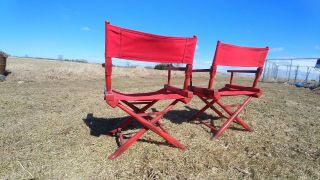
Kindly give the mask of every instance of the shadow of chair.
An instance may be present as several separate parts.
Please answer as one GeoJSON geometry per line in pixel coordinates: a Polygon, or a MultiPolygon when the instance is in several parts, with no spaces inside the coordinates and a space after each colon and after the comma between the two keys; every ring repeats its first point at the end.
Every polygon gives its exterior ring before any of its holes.
{"type": "MultiPolygon", "coordinates": [[[[120,124],[128,118],[128,116],[123,117],[119,118],[105,118],[95,117],[92,113],[88,113],[85,119],[83,119],[84,123],[89,127],[90,131],[90,135],[97,137],[101,135],[106,135],[110,136],[115,137],[118,142],[118,137],[114,135],[109,133],[109,132],[113,130],[120,124]]],[[[189,107],[191,106],[183,106],[187,109],[183,110],[172,110],[167,113],[164,118],[176,124],[188,123],[195,124],[199,124],[199,121],[190,121],[190,117],[191,117],[199,110],[189,107]]],[[[210,114],[203,112],[199,118],[204,121],[213,122],[220,119],[218,116],[214,116],[210,114]]],[[[136,121],[132,121],[129,126],[125,127],[122,131],[135,130],[141,129],[143,127],[136,121]]],[[[161,145],[169,145],[164,142],[152,141],[144,139],[140,139],[137,141],[161,145]]],[[[243,131],[243,129],[235,127],[234,125],[229,128],[235,130],[243,131]]],[[[154,112],[156,112],[155,108],[150,109],[154,112]]],[[[126,133],[127,136],[133,133],[126,133]]],[[[124,137],[127,138],[129,137],[124,137]]]]}
{"type": "MultiPolygon", "coordinates": [[[[172,110],[163,117],[169,120],[173,123],[177,124],[188,123],[194,123],[194,121],[190,121],[190,117],[191,117],[199,110],[189,107],[191,106],[183,106],[187,109],[183,110],[172,110]]],[[[215,120],[218,118],[214,116],[206,113],[202,113],[200,117],[201,119],[206,120],[215,120]]]]}
{"type": "MultiPolygon", "coordinates": [[[[119,147],[121,145],[119,141],[118,136],[110,133],[109,132],[113,130],[120,124],[128,118],[128,116],[123,117],[119,118],[103,118],[95,117],[92,113],[88,113],[86,118],[84,119],[83,120],[85,124],[89,127],[90,131],[90,135],[97,137],[101,135],[107,135],[116,138],[116,142],[119,147]]],[[[137,130],[143,128],[137,121],[132,121],[129,125],[122,129],[122,131],[135,130],[137,130]]],[[[170,146],[169,144],[165,142],[161,142],[147,139],[138,139],[137,141],[141,142],[145,142],[153,144],[170,146]]],[[[134,134],[133,132],[128,132],[124,138],[126,139],[130,138],[129,135],[134,134]]]]}
{"type": "MultiPolygon", "coordinates": [[[[178,124],[187,123],[196,124],[200,124],[199,121],[194,120],[190,120],[190,117],[193,117],[194,114],[198,112],[198,109],[193,108],[189,106],[183,106],[187,109],[183,110],[172,110],[163,117],[169,120],[173,123],[178,124]]],[[[214,124],[218,128],[220,128],[220,125],[216,125],[215,121],[217,121],[221,119],[220,117],[213,115],[215,114],[210,114],[203,112],[199,117],[202,121],[214,124]]],[[[238,125],[231,125],[229,128],[229,129],[241,131],[246,131],[241,128],[235,127],[238,125]]]]}
{"type": "MultiPolygon", "coordinates": [[[[83,120],[88,127],[90,128],[90,135],[98,137],[101,135],[111,135],[107,133],[111,131],[114,129],[122,122],[126,119],[127,119],[127,117],[117,118],[102,118],[94,117],[93,113],[88,113],[86,118],[84,119],[83,120]]],[[[140,125],[134,121],[132,121],[130,125],[125,128],[124,131],[129,130],[140,129],[141,127],[141,125],[140,125]]]]}

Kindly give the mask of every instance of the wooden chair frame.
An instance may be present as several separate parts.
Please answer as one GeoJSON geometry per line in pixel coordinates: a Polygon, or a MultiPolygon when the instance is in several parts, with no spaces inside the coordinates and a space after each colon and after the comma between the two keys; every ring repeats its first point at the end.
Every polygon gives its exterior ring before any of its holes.
{"type": "Polygon", "coordinates": [[[190,90],[204,102],[205,106],[192,116],[191,120],[197,120],[201,124],[211,129],[214,134],[211,139],[212,140],[216,139],[222,135],[232,122],[234,122],[242,126],[246,131],[252,131],[248,124],[238,116],[248,104],[249,104],[253,97],[258,98],[262,95],[262,89],[256,88],[259,79],[262,73],[264,64],[267,54],[269,48],[260,48],[244,47],[227,44],[218,41],[216,50],[212,65],[210,69],[196,69],[192,72],[209,72],[210,76],[208,86],[208,88],[198,87],[192,85],[192,77],[190,84],[190,90]],[[218,89],[213,89],[214,78],[216,74],[218,65],[226,66],[247,67],[257,67],[257,70],[228,70],[231,74],[229,84],[226,84],[225,87],[218,89]],[[219,117],[227,119],[219,129],[212,123],[205,122],[198,117],[209,108],[213,110],[219,117]],[[234,73],[253,73],[255,76],[253,83],[251,87],[233,84],[233,79],[234,73]],[[226,96],[248,96],[242,103],[234,105],[226,105],[220,100],[226,96]],[[214,105],[215,104],[219,105],[225,113],[218,110],[214,105]],[[235,106],[236,110],[232,111],[231,106],[235,106]]]}
{"type": "Polygon", "coordinates": [[[113,153],[108,158],[113,159],[119,156],[125,151],[145,133],[150,130],[157,134],[167,141],[171,145],[183,150],[187,148],[168,133],[160,122],[160,119],[180,101],[184,103],[189,103],[193,95],[188,88],[192,72],[193,58],[197,39],[196,36],[191,38],[160,36],[127,29],[111,25],[109,22],[106,22],[106,47],[105,70],[106,87],[105,92],[105,100],[113,108],[118,107],[130,116],[109,133],[110,134],[118,136],[120,140],[120,147],[113,153]],[[112,58],[121,58],[129,60],[137,60],[150,62],[173,63],[177,63],[186,64],[186,68],[169,68],[168,73],[168,84],[158,91],[147,93],[139,93],[129,94],[121,93],[112,89],[112,58]],[[130,124],[134,119],[144,127],[126,141],[122,132],[122,129],[130,124]],[[171,85],[171,71],[185,71],[185,76],[183,88],[175,87],[171,85]],[[146,111],[152,107],[156,103],[162,101],[169,101],[173,101],[168,106],[161,111],[147,113],[146,111]],[[143,105],[140,109],[137,105],[143,105]]]}

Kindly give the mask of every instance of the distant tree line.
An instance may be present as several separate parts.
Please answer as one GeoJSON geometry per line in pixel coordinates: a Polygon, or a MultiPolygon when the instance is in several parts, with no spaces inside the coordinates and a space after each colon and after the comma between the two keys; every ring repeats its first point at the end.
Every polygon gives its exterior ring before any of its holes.
{"type": "MultiPolygon", "coordinates": [[[[50,58],[40,57],[33,57],[26,54],[24,57],[25,58],[41,59],[48,60],[53,60],[64,61],[73,62],[88,63],[88,61],[84,59],[71,59],[63,58],[63,57],[62,55],[58,55],[57,59],[50,58]]],[[[18,55],[17,57],[19,57],[18,55]]]]}
{"type": "MultiPolygon", "coordinates": [[[[162,64],[158,64],[153,67],[149,66],[148,66],[144,68],[150,69],[165,70],[166,70],[170,67],[175,67],[175,66],[179,67],[179,64],[175,65],[171,64],[167,64],[161,63],[162,64]]],[[[119,66],[112,64],[113,67],[125,67],[130,68],[134,68],[137,66],[119,66]]],[[[105,67],[105,63],[102,63],[102,67],[105,67]]]]}
{"type": "Polygon", "coordinates": [[[163,63],[155,65],[154,69],[161,70],[166,70],[170,67],[175,67],[171,64],[164,64],[163,63]]]}

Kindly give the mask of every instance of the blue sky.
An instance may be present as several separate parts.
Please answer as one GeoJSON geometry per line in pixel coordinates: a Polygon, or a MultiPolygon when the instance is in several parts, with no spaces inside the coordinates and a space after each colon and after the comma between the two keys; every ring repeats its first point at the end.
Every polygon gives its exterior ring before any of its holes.
{"type": "Polygon", "coordinates": [[[92,62],[104,62],[104,21],[109,20],[112,24],[142,31],[164,35],[189,36],[198,35],[198,46],[195,57],[195,67],[209,66],[211,62],[217,40],[247,46],[267,46],[271,48],[268,58],[307,57],[320,57],[320,0],[281,0],[255,1],[251,0],[207,1],[193,1],[189,0],[179,1],[143,1],[139,0],[129,1],[105,1],[56,0],[52,1],[18,0],[0,0],[0,17],[1,21],[0,36],[0,49],[5,51],[12,55],[56,58],[62,54],[64,58],[77,59],[86,59],[92,62]]]}

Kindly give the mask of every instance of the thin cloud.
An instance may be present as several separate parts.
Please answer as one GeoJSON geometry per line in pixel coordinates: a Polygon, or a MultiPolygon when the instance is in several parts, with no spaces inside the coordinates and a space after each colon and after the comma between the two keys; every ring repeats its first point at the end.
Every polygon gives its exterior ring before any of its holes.
{"type": "Polygon", "coordinates": [[[197,43],[196,45],[196,50],[200,49],[199,48],[199,45],[197,43]]]}
{"type": "Polygon", "coordinates": [[[314,48],[318,50],[320,50],[320,45],[315,45],[314,48]]]}
{"type": "Polygon", "coordinates": [[[83,31],[87,32],[92,30],[88,27],[83,27],[79,29],[82,31],[83,31]]]}
{"type": "Polygon", "coordinates": [[[284,51],[284,48],[282,47],[274,47],[276,48],[271,48],[270,51],[275,52],[279,52],[284,51]]]}

